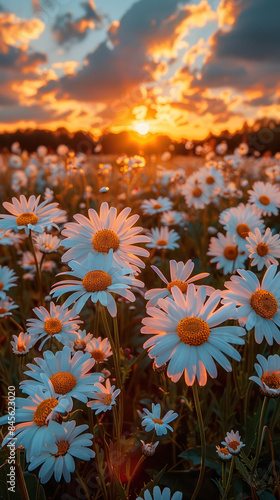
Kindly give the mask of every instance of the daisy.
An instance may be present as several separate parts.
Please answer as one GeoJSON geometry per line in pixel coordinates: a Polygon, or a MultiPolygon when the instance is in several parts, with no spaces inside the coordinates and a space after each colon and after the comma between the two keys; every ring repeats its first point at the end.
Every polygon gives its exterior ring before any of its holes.
{"type": "Polygon", "coordinates": [[[85,349],[86,352],[90,353],[91,357],[96,364],[101,363],[108,360],[108,358],[112,355],[111,346],[108,340],[108,338],[103,339],[100,337],[96,338],[93,338],[90,342],[89,341],[85,349]]]}
{"type": "Polygon", "coordinates": [[[20,332],[19,336],[13,335],[13,341],[11,341],[12,349],[14,354],[22,355],[26,355],[33,346],[34,344],[34,339],[32,339],[31,335],[28,334],[23,332],[20,332]]]}
{"type": "Polygon", "coordinates": [[[44,233],[38,235],[34,237],[34,242],[35,246],[38,250],[44,254],[48,254],[51,253],[56,252],[60,245],[61,241],[57,236],[54,236],[50,234],[44,233]]]}
{"type": "Polygon", "coordinates": [[[225,235],[219,232],[216,237],[211,237],[210,242],[209,248],[207,254],[208,255],[213,257],[210,262],[213,263],[217,263],[215,268],[223,270],[223,274],[233,273],[236,269],[245,267],[245,262],[248,256],[244,253],[241,253],[236,243],[235,236],[233,236],[228,233],[225,235]]]}
{"type": "MultiPolygon", "coordinates": [[[[49,443],[53,441],[53,435],[48,428],[48,424],[50,420],[56,420],[60,413],[64,413],[69,410],[69,402],[65,399],[61,399],[60,403],[54,396],[54,393],[49,391],[43,392],[39,387],[34,394],[26,398],[15,398],[15,422],[18,423],[12,433],[8,433],[5,437],[2,443],[2,447],[6,445],[11,439],[13,440],[16,438],[17,447],[21,445],[26,449],[26,455],[27,461],[30,461],[30,457],[34,455],[39,455],[42,447],[43,443],[49,443]]],[[[9,414],[0,418],[0,425],[9,424],[9,414]]]]}
{"type": "Polygon", "coordinates": [[[9,297],[5,297],[5,299],[0,299],[0,318],[7,316],[11,316],[12,314],[12,312],[11,311],[18,308],[18,304],[17,306],[9,297]]]}
{"type": "Polygon", "coordinates": [[[230,454],[229,450],[227,446],[224,447],[216,446],[216,451],[221,459],[224,460],[230,460],[232,457],[231,452],[230,454]]]}
{"type": "Polygon", "coordinates": [[[249,196],[250,194],[249,202],[259,209],[264,216],[267,215],[272,216],[270,214],[277,215],[279,210],[280,204],[280,190],[278,186],[269,182],[265,183],[260,181],[258,181],[253,184],[253,189],[248,191],[249,196]]]}
{"type": "Polygon", "coordinates": [[[266,360],[262,355],[258,354],[257,357],[258,363],[255,364],[255,369],[258,376],[251,376],[249,379],[257,383],[260,387],[262,393],[266,396],[270,397],[275,398],[280,396],[280,358],[278,354],[268,356],[266,360]]]}
{"type": "MultiPolygon", "coordinates": [[[[146,304],[148,308],[157,304],[159,298],[163,298],[167,296],[172,297],[171,291],[173,286],[177,286],[185,294],[188,288],[188,284],[207,277],[209,276],[209,273],[201,273],[190,278],[189,278],[194,268],[194,264],[190,258],[185,265],[182,261],[178,262],[174,260],[170,260],[170,276],[171,278],[169,282],[162,273],[157,267],[152,265],[151,267],[156,273],[160,278],[167,286],[166,288],[158,288],[150,290],[145,293],[145,298],[150,301],[146,304]]],[[[206,287],[209,295],[215,290],[211,287],[206,287]]]]}
{"type": "Polygon", "coordinates": [[[241,440],[241,435],[240,437],[239,431],[235,432],[232,429],[231,432],[227,432],[227,437],[226,435],[225,441],[222,442],[223,445],[227,446],[230,453],[234,455],[239,453],[242,447],[246,446],[245,445],[241,440]]]}
{"type": "Polygon", "coordinates": [[[145,456],[149,457],[154,455],[156,451],[156,449],[159,443],[159,441],[158,441],[154,443],[146,443],[142,440],[140,440],[142,444],[141,450],[144,456],[145,456]]]}
{"type": "Polygon", "coordinates": [[[54,355],[51,351],[47,351],[43,354],[43,358],[34,358],[35,364],[26,364],[30,371],[23,372],[36,381],[26,380],[20,382],[21,391],[30,395],[39,386],[43,390],[54,389],[54,397],[59,400],[65,397],[69,402],[70,409],[72,409],[73,402],[72,397],[80,401],[86,403],[88,400],[87,394],[95,389],[95,383],[101,381],[104,377],[99,373],[89,373],[95,363],[89,353],[77,352],[72,356],[69,346],[65,346],[62,351],[58,351],[54,355]]]}
{"type": "Polygon", "coordinates": [[[238,307],[236,313],[236,319],[238,319],[240,324],[245,326],[248,331],[254,328],[256,342],[260,344],[265,337],[269,345],[272,345],[274,338],[279,345],[280,343],[280,272],[277,273],[277,266],[271,265],[267,270],[263,278],[261,283],[252,271],[238,270],[239,276],[232,276],[230,281],[224,283],[227,290],[222,292],[223,299],[223,303],[228,304],[234,304],[238,307]]]}
{"type": "Polygon", "coordinates": [[[212,165],[208,167],[206,166],[199,169],[199,173],[203,182],[209,188],[211,192],[221,189],[224,187],[224,178],[223,174],[220,170],[216,168],[216,164],[212,165]]]}
{"type": "Polygon", "coordinates": [[[88,447],[92,447],[92,442],[93,434],[84,432],[89,426],[85,424],[78,426],[73,420],[60,424],[51,420],[49,427],[49,431],[54,435],[54,443],[43,445],[40,455],[31,457],[31,461],[28,470],[32,471],[38,467],[41,467],[39,471],[38,476],[42,484],[47,483],[54,474],[55,481],[60,482],[62,477],[68,484],[71,480],[71,474],[75,469],[75,462],[74,458],[78,458],[84,461],[88,461],[94,458],[95,454],[93,450],[88,447]]]}
{"type": "Polygon", "coordinates": [[[48,204],[47,200],[39,204],[40,198],[40,194],[37,198],[33,195],[27,200],[25,196],[21,194],[20,201],[14,197],[12,199],[12,203],[4,202],[3,207],[12,215],[4,214],[0,214],[0,224],[0,228],[5,230],[10,229],[16,231],[24,229],[27,235],[28,235],[31,229],[36,232],[43,233],[45,227],[49,225],[54,226],[58,229],[54,221],[55,216],[57,216],[62,212],[57,209],[58,203],[54,203],[48,204]]]}
{"type": "Polygon", "coordinates": [[[29,334],[36,337],[36,340],[42,340],[38,350],[41,350],[47,339],[54,337],[64,345],[69,345],[75,338],[75,334],[78,329],[78,325],[82,322],[77,315],[74,317],[73,311],[69,310],[64,306],[55,305],[52,301],[50,304],[50,313],[42,306],[32,309],[39,319],[31,319],[27,320],[27,330],[29,334]]]}
{"type": "Polygon", "coordinates": [[[10,290],[11,287],[16,286],[15,282],[17,279],[17,277],[14,271],[8,268],[10,267],[6,266],[1,266],[0,264],[0,299],[5,299],[6,295],[6,292],[10,290]]]}
{"type": "Polygon", "coordinates": [[[235,236],[236,243],[242,251],[246,251],[246,237],[258,227],[262,232],[264,229],[264,224],[261,218],[259,213],[249,204],[245,205],[242,203],[237,206],[238,207],[233,207],[224,211],[220,216],[220,222],[224,227],[224,229],[228,232],[230,236],[235,236]]]}
{"type": "Polygon", "coordinates": [[[146,243],[150,241],[147,236],[139,234],[143,229],[140,227],[132,227],[139,218],[139,214],[128,217],[132,209],[128,207],[124,209],[117,216],[117,209],[113,207],[109,208],[108,204],[105,201],[100,208],[100,217],[94,209],[88,210],[89,219],[80,214],[74,215],[75,223],[67,223],[62,233],[66,238],[61,244],[70,249],[62,256],[62,261],[78,260],[81,262],[86,259],[89,253],[96,257],[99,253],[108,254],[110,249],[113,249],[114,262],[122,267],[137,266],[144,268],[144,264],[138,256],[145,257],[149,256],[148,251],[135,245],[138,243],[146,243]]]}
{"type": "Polygon", "coordinates": [[[174,250],[174,249],[179,247],[178,243],[176,243],[180,238],[179,234],[175,231],[173,229],[169,230],[168,227],[162,227],[160,228],[151,228],[151,233],[148,233],[150,241],[146,246],[149,248],[164,249],[174,250]]]}
{"type": "Polygon", "coordinates": [[[181,191],[185,198],[186,203],[189,207],[193,207],[196,209],[204,209],[206,205],[208,205],[210,201],[210,191],[208,187],[202,182],[198,182],[194,180],[192,176],[188,178],[186,183],[182,186],[181,191]]]}
{"type": "Polygon", "coordinates": [[[246,248],[250,258],[252,259],[251,266],[257,266],[259,272],[264,266],[268,267],[272,264],[278,265],[278,261],[275,259],[280,258],[280,235],[278,234],[272,235],[272,232],[270,228],[266,228],[264,236],[257,227],[252,234],[251,231],[246,239],[246,248]]]}
{"type": "Polygon", "coordinates": [[[102,412],[105,412],[112,409],[112,406],[116,404],[116,397],[121,393],[120,389],[115,389],[115,385],[111,386],[110,380],[108,378],[105,383],[105,386],[99,383],[95,383],[95,392],[89,396],[94,398],[86,404],[87,406],[93,410],[95,410],[95,414],[98,414],[102,412]]]}
{"type": "Polygon", "coordinates": [[[171,492],[170,488],[166,487],[161,491],[158,485],[153,488],[153,492],[152,494],[147,490],[144,491],[144,498],[140,497],[137,497],[136,500],[182,500],[183,496],[182,492],[176,491],[171,497],[171,492]]]}
{"type": "Polygon", "coordinates": [[[167,374],[173,382],[177,382],[184,372],[186,385],[193,385],[196,376],[200,385],[205,385],[207,381],[207,371],[212,378],[217,377],[217,370],[214,360],[220,364],[227,371],[231,371],[231,366],[224,353],[240,362],[241,356],[230,344],[237,344],[241,345],[245,343],[240,337],[246,334],[245,329],[235,326],[217,326],[236,315],[234,304],[229,304],[218,308],[221,296],[221,290],[215,290],[206,301],[206,289],[201,285],[196,291],[194,284],[190,283],[185,296],[178,287],[174,286],[171,291],[173,299],[169,298],[159,299],[157,307],[148,308],[147,313],[151,316],[143,319],[144,327],[140,330],[144,334],[154,335],[144,343],[144,348],[149,348],[149,356],[156,361],[158,368],[170,360],[168,367],[167,374]]]}
{"type": "Polygon", "coordinates": [[[68,292],[73,292],[65,302],[64,307],[67,307],[75,302],[75,310],[78,314],[85,305],[89,298],[94,303],[99,302],[108,309],[112,317],[116,316],[117,308],[115,300],[111,294],[115,293],[131,301],[135,301],[135,296],[130,290],[131,286],[140,287],[145,285],[141,282],[131,277],[131,269],[118,268],[114,260],[113,250],[111,248],[107,255],[99,254],[96,256],[89,254],[86,260],[81,265],[79,262],[71,261],[68,266],[73,270],[59,274],[67,274],[76,278],[75,280],[67,280],[56,283],[51,293],[55,297],[59,297],[68,292]]]}
{"type": "Polygon", "coordinates": [[[164,212],[161,217],[161,223],[164,225],[168,226],[175,225],[179,225],[185,222],[185,219],[181,213],[177,211],[171,210],[167,212],[164,212]]]}
{"type": "Polygon", "coordinates": [[[155,429],[156,435],[160,436],[162,435],[166,435],[169,428],[173,433],[173,428],[168,424],[177,418],[178,414],[173,412],[172,410],[168,411],[165,416],[161,417],[161,405],[152,403],[152,412],[145,408],[143,410],[143,414],[138,412],[142,420],[141,424],[145,429],[146,432],[150,432],[150,431],[155,429]]]}
{"type": "Polygon", "coordinates": [[[75,334],[75,338],[74,342],[71,342],[70,345],[71,352],[81,351],[85,352],[86,347],[87,345],[93,337],[93,334],[85,332],[87,331],[85,330],[78,330],[75,334]]]}
{"type": "Polygon", "coordinates": [[[145,216],[146,215],[152,215],[172,210],[173,204],[169,198],[167,197],[161,197],[161,196],[156,199],[152,199],[146,200],[143,201],[140,208],[141,208],[145,216]]]}

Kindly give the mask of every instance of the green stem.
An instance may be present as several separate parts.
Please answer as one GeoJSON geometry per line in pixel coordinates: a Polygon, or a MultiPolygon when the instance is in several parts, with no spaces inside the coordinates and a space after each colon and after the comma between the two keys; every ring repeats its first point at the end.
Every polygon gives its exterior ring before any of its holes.
{"type": "Polygon", "coordinates": [[[40,303],[42,306],[43,302],[42,281],[41,276],[41,270],[39,266],[37,258],[36,253],[34,246],[33,240],[31,232],[29,234],[30,245],[31,247],[31,251],[34,257],[36,268],[37,277],[39,289],[40,297],[40,303]]]}
{"type": "Polygon", "coordinates": [[[252,480],[253,474],[257,466],[259,459],[262,443],[263,426],[265,413],[269,397],[265,396],[263,401],[260,418],[259,422],[258,433],[258,437],[256,451],[255,457],[251,471],[250,478],[252,483],[252,480]]]}
{"type": "Polygon", "coordinates": [[[146,457],[143,455],[142,455],[134,468],[132,473],[129,479],[127,486],[126,493],[128,497],[129,493],[129,492],[132,480],[141,464],[142,464],[146,457]]]}
{"type": "Polygon", "coordinates": [[[231,461],[231,462],[228,479],[227,482],[223,497],[222,496],[222,500],[226,500],[229,492],[232,480],[233,471],[234,469],[234,465],[235,461],[234,456],[232,456],[231,461]]]}
{"type": "Polygon", "coordinates": [[[198,481],[194,492],[190,500],[194,500],[196,499],[202,485],[203,480],[205,471],[206,455],[206,442],[204,428],[203,420],[201,410],[199,399],[198,390],[198,385],[196,379],[192,387],[193,391],[194,400],[200,433],[201,447],[201,466],[198,481]]]}

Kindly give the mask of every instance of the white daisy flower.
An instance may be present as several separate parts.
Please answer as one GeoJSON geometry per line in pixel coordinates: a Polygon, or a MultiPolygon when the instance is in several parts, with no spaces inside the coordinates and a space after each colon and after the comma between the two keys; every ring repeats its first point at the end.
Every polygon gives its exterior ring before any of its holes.
{"type": "Polygon", "coordinates": [[[137,497],[136,500],[182,500],[183,496],[182,492],[176,491],[171,497],[171,492],[170,488],[166,487],[161,491],[158,485],[153,488],[153,492],[152,494],[147,490],[144,491],[144,498],[140,497],[137,497]]]}
{"type": "Polygon", "coordinates": [[[167,226],[159,228],[151,228],[151,232],[147,234],[149,235],[150,242],[145,245],[149,248],[164,249],[174,250],[180,246],[176,243],[180,238],[178,233],[172,229],[170,231],[167,226]]]}
{"type": "Polygon", "coordinates": [[[12,349],[14,354],[22,355],[26,355],[33,346],[34,344],[34,338],[32,339],[31,335],[27,334],[29,333],[20,332],[19,336],[13,335],[13,341],[11,341],[12,349]]]}
{"type": "Polygon", "coordinates": [[[141,207],[140,207],[143,212],[144,215],[152,215],[165,212],[172,210],[173,204],[169,198],[160,196],[156,199],[153,199],[145,200],[141,203],[141,207]]]}
{"type": "Polygon", "coordinates": [[[252,271],[238,270],[239,276],[232,276],[230,281],[224,283],[227,290],[222,292],[223,299],[223,303],[228,304],[235,304],[237,307],[236,314],[236,318],[242,326],[244,325],[248,331],[254,328],[256,342],[261,343],[265,337],[269,345],[272,345],[274,338],[279,345],[280,343],[280,272],[277,273],[277,266],[271,265],[267,270],[263,278],[261,283],[252,271]]]}
{"type": "Polygon", "coordinates": [[[50,313],[42,306],[32,309],[39,319],[31,319],[27,320],[27,330],[30,335],[36,337],[36,340],[42,340],[38,350],[41,350],[46,341],[52,337],[54,337],[64,345],[69,345],[75,338],[75,334],[79,327],[78,325],[83,322],[78,318],[80,317],[74,315],[73,311],[69,310],[63,305],[62,307],[51,302],[50,305],[50,313]]]}
{"type": "Polygon", "coordinates": [[[238,207],[233,207],[222,212],[220,216],[220,222],[224,227],[224,229],[228,232],[230,236],[235,236],[236,243],[242,251],[246,251],[246,237],[258,227],[262,232],[264,229],[264,224],[259,213],[249,204],[245,205],[242,203],[237,206],[238,207]]]}
{"type": "Polygon", "coordinates": [[[43,358],[34,358],[35,364],[26,364],[30,371],[23,372],[36,381],[28,380],[20,381],[20,387],[23,393],[31,395],[38,386],[45,390],[54,390],[55,398],[59,399],[65,398],[69,401],[70,411],[72,408],[73,402],[73,398],[85,403],[88,401],[88,393],[95,390],[95,383],[101,381],[104,377],[99,373],[89,373],[95,363],[88,352],[85,354],[81,351],[77,352],[72,356],[69,346],[65,346],[61,351],[57,351],[54,355],[51,351],[47,351],[43,354],[43,358]]]}
{"type": "Polygon", "coordinates": [[[86,347],[87,345],[93,337],[93,334],[85,332],[87,331],[85,330],[78,330],[75,334],[75,338],[74,342],[71,342],[70,345],[71,352],[81,351],[85,352],[86,347]]]}
{"type": "Polygon", "coordinates": [[[207,254],[208,255],[213,257],[210,262],[212,263],[216,263],[216,268],[223,270],[223,274],[233,273],[236,269],[245,267],[245,262],[248,257],[245,253],[242,253],[241,254],[234,235],[233,236],[227,233],[224,235],[219,232],[216,237],[211,237],[210,242],[209,248],[207,254]]]}
{"type": "Polygon", "coordinates": [[[32,239],[34,239],[34,243],[38,250],[44,254],[48,254],[51,253],[56,252],[60,245],[61,241],[57,236],[54,236],[50,234],[45,233],[37,235],[32,239]]]}
{"type": "Polygon", "coordinates": [[[5,299],[0,299],[0,318],[12,315],[12,313],[11,311],[18,308],[18,304],[17,306],[10,298],[6,296],[5,299]]]}
{"type": "Polygon", "coordinates": [[[132,227],[139,218],[139,214],[128,217],[132,209],[128,207],[124,209],[117,216],[117,209],[113,207],[109,208],[108,204],[105,201],[100,208],[100,217],[93,208],[88,211],[89,219],[80,214],[73,215],[77,223],[67,223],[62,233],[67,238],[60,244],[70,249],[62,256],[62,261],[79,260],[81,263],[91,253],[95,258],[99,253],[108,254],[111,248],[113,250],[114,262],[121,267],[135,267],[145,268],[144,262],[137,256],[148,257],[149,253],[146,249],[136,246],[137,243],[146,243],[150,241],[147,236],[139,234],[143,229],[140,227],[132,227]]]}
{"type": "Polygon", "coordinates": [[[198,173],[200,174],[203,184],[204,184],[208,187],[211,192],[212,195],[213,191],[217,191],[223,188],[224,186],[224,177],[222,171],[216,168],[216,164],[214,165],[210,165],[209,167],[205,166],[200,168],[198,173]]]}
{"type": "Polygon", "coordinates": [[[203,182],[198,182],[197,179],[192,176],[190,176],[187,180],[185,184],[181,187],[181,191],[185,198],[186,203],[188,207],[193,207],[196,209],[204,209],[206,205],[210,204],[210,194],[211,192],[208,186],[203,182]]]}
{"type": "Polygon", "coordinates": [[[240,362],[241,356],[230,344],[237,344],[241,345],[245,343],[240,337],[246,334],[245,329],[235,326],[217,326],[235,316],[235,304],[230,304],[216,308],[220,305],[221,291],[216,289],[206,301],[206,289],[201,285],[196,291],[194,284],[190,283],[185,296],[178,287],[174,286],[171,291],[173,299],[169,298],[159,299],[156,307],[147,308],[147,313],[151,316],[143,319],[144,327],[140,330],[144,334],[154,335],[144,343],[144,348],[149,348],[149,356],[154,359],[158,367],[169,361],[167,374],[173,382],[177,382],[184,372],[186,385],[193,385],[196,376],[200,385],[205,385],[207,381],[207,371],[212,378],[217,377],[217,370],[214,360],[220,364],[227,371],[232,371],[231,365],[224,353],[240,362]]]}
{"type": "Polygon", "coordinates": [[[95,384],[95,392],[90,394],[90,397],[94,399],[90,401],[86,405],[93,410],[95,410],[95,414],[97,414],[111,410],[113,405],[116,404],[116,397],[121,393],[120,389],[115,389],[115,385],[111,386],[110,379],[106,379],[105,385],[98,383],[95,384]]]}
{"type": "Polygon", "coordinates": [[[5,300],[6,294],[10,289],[12,287],[16,286],[16,285],[15,281],[18,279],[14,271],[12,270],[7,266],[1,266],[0,264],[0,298],[5,300]]]}
{"type": "MultiPolygon", "coordinates": [[[[27,461],[30,461],[30,457],[34,455],[38,456],[41,450],[43,443],[49,443],[53,442],[53,435],[49,430],[48,425],[49,421],[57,419],[60,413],[64,413],[69,410],[69,403],[67,399],[63,399],[59,402],[54,396],[54,393],[49,391],[43,392],[39,387],[34,394],[26,398],[15,398],[15,429],[12,434],[8,433],[5,437],[2,443],[2,447],[6,445],[11,439],[13,440],[16,438],[17,447],[21,445],[26,449],[26,455],[27,461]]],[[[0,425],[9,424],[9,414],[0,418],[0,425]]]]}
{"type": "Polygon", "coordinates": [[[256,208],[260,210],[263,215],[267,215],[271,216],[271,214],[276,215],[278,214],[280,205],[280,191],[279,186],[275,184],[271,184],[270,182],[265,183],[261,181],[258,181],[253,184],[253,189],[248,191],[249,196],[250,194],[249,203],[253,204],[256,208]]]}
{"type": "Polygon", "coordinates": [[[173,428],[168,424],[177,418],[178,414],[173,412],[172,410],[168,411],[165,416],[161,417],[161,405],[152,403],[152,409],[151,413],[148,409],[144,408],[142,414],[138,410],[138,413],[142,420],[141,424],[145,429],[146,432],[150,432],[150,431],[155,429],[156,435],[160,436],[162,435],[166,435],[169,428],[173,433],[173,428]]]}
{"type": "Polygon", "coordinates": [[[17,249],[19,248],[19,244],[27,237],[26,234],[16,233],[11,230],[7,230],[7,231],[2,230],[1,232],[0,230],[0,245],[4,245],[13,246],[17,249]]]}
{"type": "Polygon", "coordinates": [[[24,229],[27,235],[29,234],[30,230],[41,233],[43,233],[45,227],[49,225],[58,228],[54,222],[54,218],[62,212],[57,209],[58,203],[54,203],[48,204],[47,200],[39,204],[40,198],[40,194],[37,198],[33,195],[27,200],[25,196],[21,194],[20,201],[14,197],[12,199],[12,203],[4,202],[3,207],[12,215],[4,214],[0,214],[0,230],[2,229],[6,230],[10,229],[17,231],[24,229]]]}
{"type": "Polygon", "coordinates": [[[230,460],[232,457],[231,452],[230,454],[229,450],[227,446],[224,447],[216,446],[216,452],[217,452],[219,457],[223,460],[230,460]]]}
{"type": "Polygon", "coordinates": [[[116,316],[117,309],[115,300],[111,294],[115,293],[125,298],[131,302],[135,300],[135,296],[130,290],[131,286],[140,287],[145,286],[142,282],[131,277],[131,268],[126,269],[117,267],[115,261],[112,248],[107,255],[99,254],[96,256],[89,254],[86,260],[81,264],[72,260],[68,265],[73,270],[59,274],[67,274],[79,279],[73,280],[67,280],[56,283],[51,293],[55,297],[59,297],[68,292],[74,292],[65,300],[64,308],[75,302],[75,310],[78,314],[85,305],[89,298],[94,303],[99,302],[108,309],[111,316],[116,316]]]}
{"type": "Polygon", "coordinates": [[[173,210],[169,210],[171,211],[164,212],[161,217],[161,224],[168,226],[176,225],[180,225],[185,222],[185,218],[183,216],[180,212],[173,210]]]}
{"type": "Polygon", "coordinates": [[[239,433],[239,431],[235,432],[231,429],[230,434],[228,431],[226,437],[222,444],[228,447],[229,452],[234,455],[238,454],[240,452],[241,448],[245,446],[245,444],[241,441],[241,437],[239,433]]]}
{"type": "MultiPolygon", "coordinates": [[[[190,258],[185,265],[182,261],[178,262],[174,260],[170,260],[170,276],[172,280],[168,281],[159,269],[155,266],[150,266],[156,273],[160,278],[167,286],[166,288],[158,288],[150,290],[145,293],[145,298],[149,301],[146,307],[150,307],[156,305],[159,298],[163,298],[168,296],[172,297],[171,291],[173,286],[177,286],[182,292],[182,293],[186,293],[188,288],[188,284],[207,277],[209,276],[209,273],[201,273],[190,278],[191,272],[192,274],[194,268],[194,264],[190,258]]],[[[209,296],[214,290],[212,287],[205,286],[209,296]]]]}
{"type": "Polygon", "coordinates": [[[262,355],[258,354],[257,359],[259,363],[255,363],[255,369],[258,376],[252,376],[248,378],[256,383],[261,387],[261,391],[264,395],[269,397],[276,398],[280,396],[280,358],[278,354],[268,356],[267,360],[262,355]]]}
{"type": "Polygon", "coordinates": [[[159,441],[158,441],[154,443],[146,443],[142,440],[140,440],[142,444],[141,450],[144,456],[145,456],[149,457],[154,455],[156,451],[156,449],[159,443],[159,441]]]}
{"type": "Polygon", "coordinates": [[[89,426],[85,424],[78,426],[73,420],[60,424],[51,420],[49,427],[49,432],[53,432],[54,440],[53,444],[44,444],[39,455],[31,457],[31,461],[28,470],[32,471],[38,467],[41,467],[39,471],[38,476],[42,484],[47,483],[54,474],[55,481],[60,482],[62,478],[68,483],[71,481],[71,475],[75,470],[75,457],[84,461],[88,461],[94,458],[95,454],[93,450],[88,447],[92,447],[92,442],[93,434],[84,432],[89,426]]]}
{"type": "Polygon", "coordinates": [[[246,240],[246,248],[250,258],[252,259],[251,266],[257,266],[259,272],[264,266],[268,267],[272,264],[278,265],[278,261],[275,259],[280,259],[280,235],[278,234],[272,235],[272,232],[270,228],[266,228],[264,236],[257,227],[253,233],[250,232],[246,240]]]}
{"type": "Polygon", "coordinates": [[[16,155],[11,155],[9,159],[9,165],[11,168],[15,168],[15,169],[23,167],[22,166],[22,160],[20,156],[16,155]]]}
{"type": "Polygon", "coordinates": [[[108,360],[109,357],[113,354],[111,350],[111,346],[107,338],[101,339],[103,338],[100,337],[96,338],[92,338],[92,339],[87,345],[85,349],[86,352],[90,353],[91,357],[96,364],[101,363],[108,360]]]}

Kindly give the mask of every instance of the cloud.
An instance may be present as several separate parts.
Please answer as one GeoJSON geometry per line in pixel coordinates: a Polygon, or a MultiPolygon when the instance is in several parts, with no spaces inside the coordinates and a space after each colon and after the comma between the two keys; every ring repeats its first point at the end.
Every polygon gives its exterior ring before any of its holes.
{"type": "Polygon", "coordinates": [[[0,7],[0,51],[4,52],[8,51],[8,47],[16,45],[18,46],[27,47],[30,41],[36,39],[40,36],[43,31],[45,27],[44,23],[40,19],[34,18],[28,20],[19,18],[15,14],[8,12],[2,12],[0,7]]]}
{"type": "Polygon", "coordinates": [[[69,47],[73,41],[82,41],[86,36],[88,31],[96,29],[101,27],[103,22],[103,18],[98,12],[94,3],[93,0],[88,0],[90,1],[81,3],[84,13],[81,17],[75,20],[71,11],[66,14],[58,15],[52,28],[53,33],[55,38],[60,45],[65,45],[69,47]]]}

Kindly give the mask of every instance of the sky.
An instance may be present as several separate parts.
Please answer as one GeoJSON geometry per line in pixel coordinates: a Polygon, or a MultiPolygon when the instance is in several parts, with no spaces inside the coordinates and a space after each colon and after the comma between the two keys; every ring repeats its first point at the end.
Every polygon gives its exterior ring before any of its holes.
{"type": "Polygon", "coordinates": [[[280,0],[95,0],[0,0],[0,131],[11,131],[21,128],[42,128],[53,130],[64,126],[71,132],[82,129],[98,136],[105,131],[119,132],[125,130],[166,134],[175,139],[203,139],[210,133],[218,134],[224,130],[234,131],[242,127],[245,120],[250,123],[263,117],[279,119],[280,113],[280,32],[279,28],[280,0]]]}

